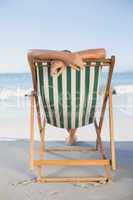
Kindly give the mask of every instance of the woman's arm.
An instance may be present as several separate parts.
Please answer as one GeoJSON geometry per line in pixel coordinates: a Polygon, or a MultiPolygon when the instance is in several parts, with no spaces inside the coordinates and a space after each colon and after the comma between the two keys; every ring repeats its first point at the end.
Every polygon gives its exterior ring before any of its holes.
{"type": "Polygon", "coordinates": [[[52,60],[51,64],[52,68],[51,70],[51,74],[57,74],[57,70],[59,75],[61,73],[62,73],[66,66],[68,66],[68,65],[75,69],[79,69],[76,67],[84,68],[84,65],[83,60],[88,59],[101,59],[106,57],[106,53],[104,48],[103,50],[102,48],[100,49],[90,49],[77,52],[72,52],[74,53],[64,51],[46,50],[36,49],[30,50],[28,54],[28,59],[31,69],[32,70],[34,66],[34,59],[51,60],[52,60]]]}
{"type": "Polygon", "coordinates": [[[75,53],[74,53],[63,51],[46,50],[34,49],[35,50],[30,50],[28,53],[28,59],[31,69],[33,69],[34,65],[34,59],[51,60],[52,60],[52,74],[56,73],[59,68],[59,75],[61,71],[62,73],[62,67],[64,70],[65,66],[69,66],[68,65],[75,69],[77,69],[77,67],[84,68],[82,58],[80,58],[80,56],[75,53]]]}
{"type": "Polygon", "coordinates": [[[98,49],[90,49],[77,52],[74,53],[79,55],[81,59],[85,60],[86,59],[102,59],[106,57],[106,53],[105,49],[102,48],[98,49]]]}
{"type": "Polygon", "coordinates": [[[67,65],[73,63],[73,61],[75,57],[75,55],[68,52],[60,51],[51,50],[47,50],[33,49],[34,50],[30,50],[28,54],[28,56],[32,58],[33,59],[52,60],[50,59],[54,60],[58,60],[62,61],[67,65]]]}

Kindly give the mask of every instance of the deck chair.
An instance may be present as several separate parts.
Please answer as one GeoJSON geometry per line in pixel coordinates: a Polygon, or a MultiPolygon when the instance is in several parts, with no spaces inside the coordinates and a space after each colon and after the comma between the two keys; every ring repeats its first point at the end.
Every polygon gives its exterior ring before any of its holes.
{"type": "Polygon", "coordinates": [[[112,103],[112,97],[111,82],[115,61],[115,55],[110,58],[98,59],[90,59],[84,60],[86,67],[82,70],[77,71],[68,66],[59,77],[56,76],[52,77],[50,73],[50,63],[48,60],[44,60],[34,59],[34,68],[32,71],[33,85],[34,89],[31,94],[30,134],[30,169],[33,170],[35,166],[38,170],[37,179],[38,182],[96,182],[104,181],[107,182],[111,180],[110,166],[112,167],[112,171],[116,169],[115,153],[114,132],[113,122],[112,103]],[[61,148],[61,147],[45,149],[45,129],[46,123],[75,132],[77,128],[85,126],[93,123],[96,131],[96,146],[93,148],[76,146],[61,148]],[[85,177],[53,177],[43,176],[42,171],[42,167],[46,166],[69,166],[67,167],[76,166],[102,166],[105,171],[105,176],[85,177]],[[45,157],[46,150],[50,152],[55,151],[59,152],[66,151],[79,151],[84,152],[95,151],[99,151],[100,155],[100,159],[88,160],[70,160],[46,160],[45,157]],[[105,154],[105,149],[101,137],[101,131],[103,123],[107,102],[109,102],[109,116],[108,123],[109,121],[110,143],[110,158],[107,158],[105,154]],[[99,120],[96,119],[97,104],[99,93],[99,78],[101,71],[104,67],[108,69],[108,77],[106,85],[102,104],[100,114],[99,120]],[[40,133],[40,159],[38,160],[35,159],[34,141],[34,117],[35,107],[36,107],[39,131],[40,133]]]}

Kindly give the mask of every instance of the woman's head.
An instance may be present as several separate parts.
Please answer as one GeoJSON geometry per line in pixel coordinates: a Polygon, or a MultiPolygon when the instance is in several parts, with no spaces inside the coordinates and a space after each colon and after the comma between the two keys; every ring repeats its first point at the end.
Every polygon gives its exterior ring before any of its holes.
{"type": "Polygon", "coordinates": [[[71,51],[69,50],[63,50],[63,52],[71,53],[71,51]]]}

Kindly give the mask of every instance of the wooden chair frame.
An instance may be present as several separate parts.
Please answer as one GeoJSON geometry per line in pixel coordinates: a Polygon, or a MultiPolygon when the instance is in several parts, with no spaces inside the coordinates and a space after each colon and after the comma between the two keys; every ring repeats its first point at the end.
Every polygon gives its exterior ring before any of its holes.
{"type": "MultiPolygon", "coordinates": [[[[96,132],[97,137],[96,144],[96,148],[81,147],[77,147],[59,148],[52,148],[46,149],[45,146],[45,127],[46,125],[45,118],[43,123],[41,122],[39,102],[38,100],[37,89],[36,67],[33,69],[32,74],[34,90],[31,94],[31,103],[30,126],[30,169],[33,170],[36,166],[38,169],[37,182],[90,182],[111,181],[110,168],[110,164],[112,168],[112,170],[116,170],[115,149],[114,132],[113,121],[112,98],[111,82],[115,61],[115,56],[113,56],[109,59],[101,59],[103,60],[92,59],[95,61],[99,61],[103,63],[103,67],[105,66],[109,68],[108,78],[104,96],[101,111],[99,122],[97,123],[96,119],[94,120],[94,124],[96,132]],[[105,176],[89,177],[47,177],[42,175],[42,167],[45,166],[94,166],[103,166],[105,170],[105,176]],[[101,155],[101,159],[93,160],[48,160],[44,159],[46,151],[52,152],[53,151],[61,152],[62,151],[78,151],[82,152],[95,151],[99,151],[100,155],[101,155]],[[109,120],[110,142],[110,159],[107,159],[101,137],[101,131],[103,123],[105,111],[106,110],[107,100],[109,100],[109,120]],[[40,135],[40,159],[35,161],[34,150],[34,113],[35,109],[34,108],[36,104],[36,107],[38,123],[38,124],[40,135]]],[[[34,62],[38,61],[39,60],[35,60],[34,62]]]]}

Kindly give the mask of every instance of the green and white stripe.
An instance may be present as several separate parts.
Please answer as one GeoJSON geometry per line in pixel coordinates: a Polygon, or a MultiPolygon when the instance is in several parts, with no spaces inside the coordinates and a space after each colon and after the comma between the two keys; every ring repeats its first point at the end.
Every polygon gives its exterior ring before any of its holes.
{"type": "Polygon", "coordinates": [[[58,89],[58,80],[57,76],[54,76],[53,79],[53,88],[54,102],[54,108],[56,119],[56,124],[59,128],[60,126],[60,118],[59,111],[58,102],[60,99],[59,100],[58,89]]]}
{"type": "Polygon", "coordinates": [[[72,74],[71,79],[71,85],[72,97],[74,98],[71,98],[71,102],[72,114],[72,128],[75,128],[75,123],[76,111],[75,113],[76,107],[76,71],[73,69],[71,69],[72,74]]]}
{"type": "MultiPolygon", "coordinates": [[[[39,95],[38,98],[40,109],[41,120],[42,120],[44,119],[42,118],[46,118],[45,112],[43,110],[43,104],[42,100],[41,95],[39,95]]],[[[37,82],[37,86],[38,94],[40,94],[40,86],[39,81],[37,82]]],[[[37,67],[37,79],[38,81],[39,79],[39,70],[37,67]]],[[[42,121],[42,122],[43,122],[44,121],[42,121]]]]}
{"type": "Polygon", "coordinates": [[[81,70],[80,87],[80,99],[79,114],[79,126],[82,126],[82,121],[84,109],[84,105],[85,95],[85,69],[81,70]]]}
{"type": "Polygon", "coordinates": [[[44,93],[46,101],[46,105],[48,110],[50,121],[51,124],[53,124],[52,109],[51,111],[50,100],[49,87],[48,76],[49,78],[48,73],[48,68],[50,67],[43,67],[43,73],[44,85],[45,83],[43,90],[44,88],[44,93]]]}
{"type": "Polygon", "coordinates": [[[67,89],[66,72],[68,71],[64,70],[62,74],[62,80],[63,84],[62,85],[62,101],[63,115],[64,123],[64,127],[68,127],[68,121],[67,106],[67,91],[66,93],[67,89]]]}
{"type": "Polygon", "coordinates": [[[89,94],[88,98],[86,111],[85,120],[85,125],[89,123],[90,112],[91,108],[92,100],[93,91],[94,79],[94,67],[89,67],[90,71],[89,81],[90,79],[89,84],[89,94]]]}
{"type": "Polygon", "coordinates": [[[97,99],[98,93],[99,71],[100,67],[100,63],[93,63],[93,66],[91,66],[91,63],[86,63],[86,66],[83,70],[77,71],[71,68],[72,67],[67,67],[59,77],[55,76],[53,78],[50,74],[50,64],[43,67],[42,63],[37,63],[37,69],[38,89],[43,105],[43,111],[44,111],[47,123],[58,127],[65,128],[77,128],[86,125],[93,122],[95,116],[97,99]]]}

